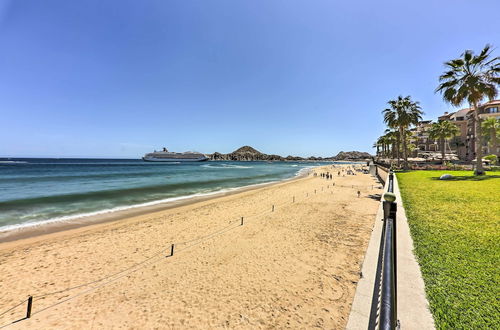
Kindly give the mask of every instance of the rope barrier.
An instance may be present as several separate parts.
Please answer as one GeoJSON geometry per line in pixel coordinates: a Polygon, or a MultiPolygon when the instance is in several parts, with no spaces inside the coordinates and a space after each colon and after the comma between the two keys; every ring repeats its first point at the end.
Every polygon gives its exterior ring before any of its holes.
{"type": "MultiPolygon", "coordinates": [[[[153,264],[164,259],[162,254],[166,251],[167,247],[163,247],[152,255],[144,260],[122,270],[103,277],[93,281],[67,288],[35,296],[32,298],[38,299],[57,294],[66,292],[80,288],[87,287],[93,284],[102,283],[53,304],[45,307],[31,314],[36,315],[44,311],[61,304],[93,291],[146,267],[149,261],[153,264]],[[153,262],[153,260],[161,255],[163,257],[153,262]]],[[[240,219],[234,220],[230,220],[228,225],[214,232],[186,241],[175,243],[175,245],[187,245],[175,251],[178,253],[198,245],[208,240],[221,235],[236,228],[242,227],[243,222],[243,216],[240,223],[240,219]]],[[[273,204],[268,209],[256,214],[244,217],[245,220],[259,217],[265,214],[271,214],[283,206],[293,204],[297,202],[296,193],[291,201],[287,198],[288,202],[284,202],[279,204],[273,204]]],[[[1,313],[0,316],[2,316],[25,303],[29,299],[25,299],[20,303],[1,313]]],[[[315,189],[313,194],[306,193],[304,199],[318,195],[315,189]]],[[[0,326],[0,329],[19,321],[24,319],[22,319],[0,326]]],[[[354,185],[349,186],[337,185],[337,187],[349,188],[353,188],[354,185]]],[[[374,188],[373,184],[366,187],[374,188]]],[[[322,186],[320,191],[324,191],[322,186]]],[[[331,188],[335,187],[334,183],[331,188]]],[[[355,186],[358,187],[365,187],[363,186],[355,186]]]]}
{"type": "Polygon", "coordinates": [[[165,251],[164,247],[163,249],[159,250],[151,256],[144,260],[118,272],[110,274],[110,275],[103,277],[94,281],[89,282],[72,287],[52,292],[47,293],[32,297],[38,299],[52,295],[69,291],[79,288],[88,286],[102,281],[120,274],[126,271],[141,265],[165,251]]]}
{"type": "Polygon", "coordinates": [[[29,300],[27,299],[24,300],[20,303],[3,312],[0,315],[1,316],[2,316],[7,313],[20,306],[29,300]]]}

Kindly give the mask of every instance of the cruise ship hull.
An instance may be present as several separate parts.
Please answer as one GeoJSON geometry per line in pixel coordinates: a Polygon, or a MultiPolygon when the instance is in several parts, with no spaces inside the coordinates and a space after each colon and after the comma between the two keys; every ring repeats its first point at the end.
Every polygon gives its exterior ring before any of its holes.
{"type": "Polygon", "coordinates": [[[154,162],[197,162],[206,161],[209,159],[207,158],[194,158],[189,159],[179,158],[164,158],[146,157],[141,158],[145,161],[154,162]]]}

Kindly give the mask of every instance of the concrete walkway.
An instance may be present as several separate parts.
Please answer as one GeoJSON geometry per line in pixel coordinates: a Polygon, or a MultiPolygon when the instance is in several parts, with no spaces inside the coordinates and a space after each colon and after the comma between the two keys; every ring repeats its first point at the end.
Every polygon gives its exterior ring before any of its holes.
{"type": "MultiPolygon", "coordinates": [[[[394,191],[398,208],[397,213],[397,287],[398,297],[397,316],[402,329],[416,329],[420,330],[435,329],[434,323],[425,294],[424,284],[418,264],[413,253],[413,242],[411,236],[396,177],[394,175],[394,191]]],[[[358,283],[346,330],[369,329],[373,295],[376,276],[383,222],[382,202],[378,211],[362,269],[363,276],[358,283]]],[[[374,324],[372,319],[371,327],[374,324]]]]}

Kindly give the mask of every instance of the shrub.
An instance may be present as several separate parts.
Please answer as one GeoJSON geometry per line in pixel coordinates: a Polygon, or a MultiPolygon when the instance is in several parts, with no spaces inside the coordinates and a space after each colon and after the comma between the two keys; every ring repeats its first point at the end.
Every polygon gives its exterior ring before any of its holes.
{"type": "Polygon", "coordinates": [[[492,154],[491,154],[489,155],[488,155],[484,157],[483,158],[490,161],[491,163],[491,165],[498,165],[498,157],[496,155],[492,154]]]}

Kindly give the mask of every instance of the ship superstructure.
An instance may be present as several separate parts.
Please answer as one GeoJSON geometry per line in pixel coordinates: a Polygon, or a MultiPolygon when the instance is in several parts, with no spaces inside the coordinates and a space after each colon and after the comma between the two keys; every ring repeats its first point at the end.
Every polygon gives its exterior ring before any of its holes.
{"type": "Polygon", "coordinates": [[[189,151],[185,152],[170,152],[165,148],[161,151],[155,151],[151,153],[147,153],[142,159],[145,161],[160,162],[192,162],[205,161],[209,159],[203,154],[198,152],[193,152],[189,151]]]}

